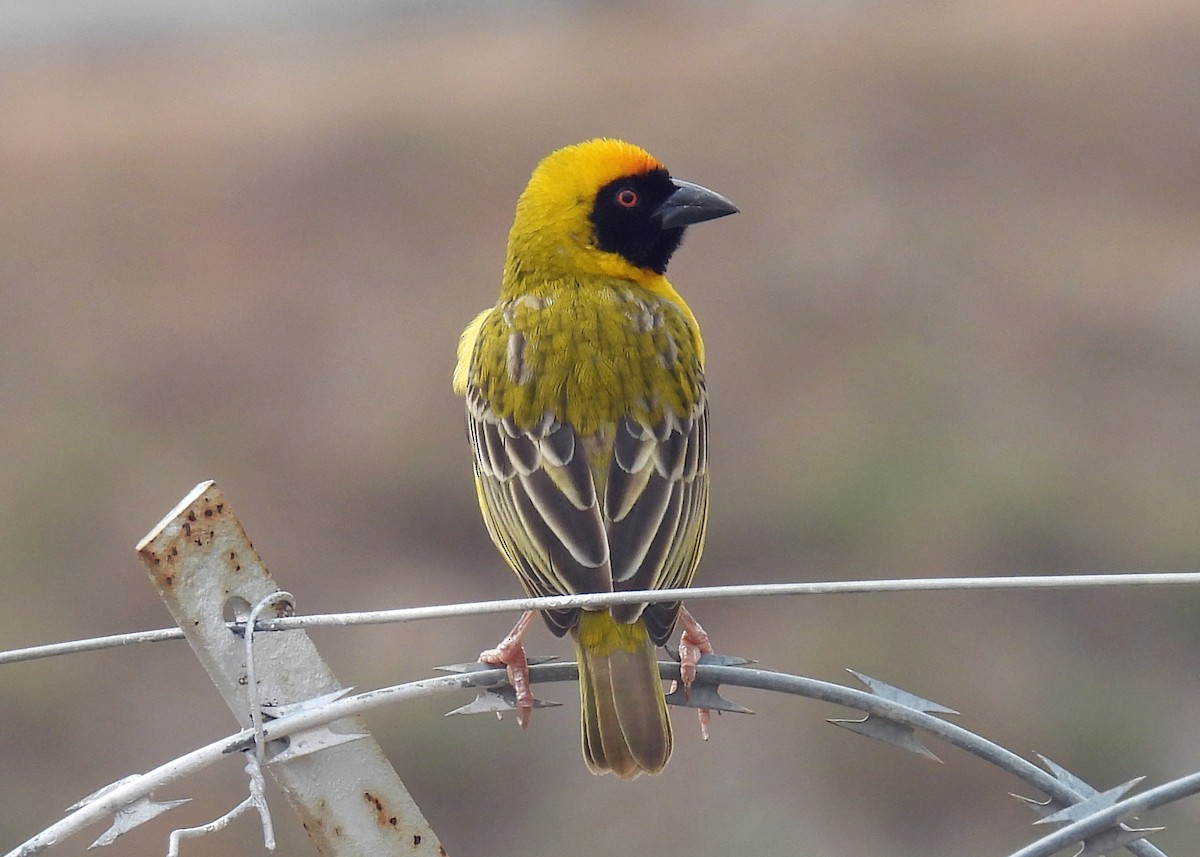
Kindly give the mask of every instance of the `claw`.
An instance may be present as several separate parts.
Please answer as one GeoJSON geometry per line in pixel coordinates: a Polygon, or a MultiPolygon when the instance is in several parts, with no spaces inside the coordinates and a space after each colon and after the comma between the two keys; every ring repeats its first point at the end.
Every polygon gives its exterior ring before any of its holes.
{"type": "Polygon", "coordinates": [[[494,648],[481,652],[478,659],[480,663],[506,667],[509,682],[515,693],[515,701],[517,712],[517,720],[522,729],[527,728],[535,702],[531,688],[528,660],[523,645],[523,639],[537,615],[536,611],[526,611],[506,637],[494,648]]]}
{"type": "MultiPolygon", "coordinates": [[[[680,675],[685,697],[689,697],[696,675],[696,667],[702,655],[712,653],[713,649],[708,634],[685,607],[681,607],[679,617],[683,627],[679,646],[680,666],[680,675]]],[[[709,737],[708,727],[711,720],[711,709],[701,708],[697,712],[703,740],[707,741],[709,737]]]]}
{"type": "Polygon", "coordinates": [[[680,608],[680,620],[683,626],[679,648],[681,679],[685,690],[685,694],[689,693],[696,676],[696,667],[701,655],[714,653],[708,634],[686,608],[680,608]]]}

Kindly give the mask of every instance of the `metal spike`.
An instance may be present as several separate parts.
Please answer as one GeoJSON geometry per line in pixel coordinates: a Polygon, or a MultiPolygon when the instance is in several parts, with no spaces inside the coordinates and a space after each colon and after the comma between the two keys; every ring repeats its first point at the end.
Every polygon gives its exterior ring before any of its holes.
{"type": "MultiPolygon", "coordinates": [[[[918,740],[912,727],[896,722],[875,714],[869,714],[860,720],[831,718],[828,722],[862,735],[876,739],[940,763],[941,759],[918,740]]],[[[848,669],[874,695],[922,713],[937,714],[958,714],[957,711],[856,671],[848,669]]]]}
{"type": "Polygon", "coordinates": [[[959,714],[957,710],[952,709],[851,669],[846,669],[870,690],[872,694],[923,713],[938,714],[959,714]]]}
{"type": "MultiPolygon", "coordinates": [[[[745,658],[740,656],[726,655],[714,653],[703,653],[697,661],[698,665],[727,666],[741,666],[758,663],[757,660],[745,658]]],[[[663,646],[664,651],[677,663],[680,659],[678,648],[663,646]]]]}
{"type": "MultiPolygon", "coordinates": [[[[1049,758],[1041,754],[1035,754],[1054,778],[1065,785],[1077,794],[1085,798],[1091,797],[1097,793],[1097,789],[1092,786],[1049,758]]],[[[1044,817],[1060,810],[1069,804],[1049,796],[1044,800],[1034,799],[1010,792],[1010,796],[1020,800],[1039,815],[1044,817]]]]}
{"type": "MultiPolygon", "coordinates": [[[[494,713],[498,715],[505,711],[517,711],[515,690],[506,683],[481,690],[472,702],[448,712],[445,716],[485,713],[494,713]]],[[[562,703],[535,698],[532,707],[537,708],[559,707],[562,703]]]]}
{"type": "Polygon", "coordinates": [[[698,661],[698,665],[729,666],[740,666],[757,663],[756,660],[745,658],[740,656],[726,655],[714,653],[703,653],[698,661]]]}
{"type": "Polygon", "coordinates": [[[128,782],[136,779],[142,775],[136,774],[130,774],[91,793],[78,801],[67,808],[67,812],[73,812],[80,809],[89,803],[107,794],[128,782]]]}
{"type": "Polygon", "coordinates": [[[1161,827],[1133,829],[1121,824],[1120,829],[1114,828],[1097,835],[1085,841],[1083,848],[1074,857],[1101,857],[1142,839],[1151,834],[1159,832],[1166,828],[1161,827]]]}
{"type": "Polygon", "coordinates": [[[829,719],[828,722],[852,732],[876,739],[940,763],[943,761],[917,740],[914,728],[873,715],[869,715],[860,720],[842,719],[829,719]]]}
{"type": "MultiPolygon", "coordinates": [[[[515,692],[506,679],[481,690],[473,701],[446,713],[446,716],[485,713],[496,713],[498,717],[503,711],[518,711],[515,692]]],[[[504,668],[494,665],[475,661],[434,667],[438,671],[459,674],[467,674],[504,668]]],[[[557,660],[557,656],[526,656],[528,665],[533,666],[557,660]]],[[[532,703],[534,708],[560,707],[561,703],[535,698],[532,703]]]]}
{"type": "Polygon", "coordinates": [[[290,761],[322,750],[360,740],[368,737],[368,733],[335,733],[326,725],[288,736],[286,747],[280,751],[269,756],[265,762],[269,765],[290,761]]]}
{"type": "Polygon", "coordinates": [[[303,711],[320,709],[352,692],[353,687],[339,689],[308,699],[293,703],[281,704],[263,704],[263,714],[273,719],[298,713],[303,711]]]}
{"type": "Polygon", "coordinates": [[[718,690],[719,685],[706,683],[697,679],[690,689],[690,693],[686,693],[681,686],[676,686],[674,690],[666,695],[665,699],[668,704],[677,706],[726,712],[748,714],[754,713],[751,709],[731,701],[721,696],[718,690]]]}
{"type": "MultiPolygon", "coordinates": [[[[686,694],[679,681],[673,682],[670,692],[665,697],[668,704],[676,706],[744,714],[754,714],[751,709],[729,700],[720,695],[719,690],[720,684],[706,681],[698,676],[686,694]]],[[[757,662],[753,660],[739,656],[710,653],[703,653],[697,662],[699,666],[741,666],[757,662]]],[[[668,652],[678,661],[678,650],[668,652]]]]}
{"type": "Polygon", "coordinates": [[[1050,773],[1058,780],[1085,797],[1090,797],[1099,791],[1095,788],[1068,770],[1042,754],[1036,754],[1050,773]]]}
{"type": "Polygon", "coordinates": [[[1047,815],[1033,823],[1035,824],[1062,823],[1078,821],[1099,811],[1109,808],[1118,802],[1126,792],[1146,778],[1138,777],[1123,784],[1114,787],[1103,792],[1098,792],[1083,800],[1047,815]]]}
{"type": "MultiPolygon", "coordinates": [[[[491,664],[482,663],[478,661],[468,662],[434,667],[436,671],[458,674],[471,673],[499,669],[504,667],[491,664]]],[[[533,666],[557,660],[557,656],[527,656],[527,665],[533,666]]]]}
{"type": "Polygon", "coordinates": [[[1010,796],[1022,802],[1039,815],[1044,816],[1056,811],[1062,808],[1063,804],[1050,797],[1044,800],[1040,800],[1009,792],[1010,796]]]}
{"type": "MultiPolygon", "coordinates": [[[[1011,795],[1022,801],[1043,817],[1034,824],[1077,821],[1114,804],[1132,787],[1145,778],[1138,778],[1102,793],[1067,769],[1041,754],[1036,754],[1053,777],[1084,797],[1081,801],[1067,806],[1052,798],[1040,801],[1015,794],[1011,795]]],[[[1074,857],[1102,857],[1164,828],[1134,829],[1123,823],[1085,841],[1074,857]]]]}
{"type": "MultiPolygon", "coordinates": [[[[168,801],[159,801],[149,797],[143,797],[123,807],[114,813],[113,822],[109,828],[89,846],[89,849],[110,845],[121,835],[149,821],[178,806],[190,802],[190,798],[168,801]]],[[[97,795],[111,790],[111,786],[99,791],[97,795]]]]}
{"type": "MultiPolygon", "coordinates": [[[[293,734],[277,742],[270,742],[268,747],[283,746],[280,750],[272,754],[266,763],[275,764],[290,761],[315,752],[366,738],[369,733],[365,730],[354,732],[335,732],[327,724],[293,734]]],[[[308,699],[293,703],[263,705],[264,719],[271,720],[309,710],[314,710],[322,708],[351,692],[353,687],[339,689],[308,699]]]]}

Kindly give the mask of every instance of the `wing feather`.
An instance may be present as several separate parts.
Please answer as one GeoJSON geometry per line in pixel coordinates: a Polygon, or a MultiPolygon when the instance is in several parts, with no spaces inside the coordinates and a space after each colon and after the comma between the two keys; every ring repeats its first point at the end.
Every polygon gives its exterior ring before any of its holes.
{"type": "Polygon", "coordinates": [[[506,449],[498,423],[483,421],[478,424],[478,433],[482,435],[483,449],[477,450],[479,459],[485,473],[489,476],[502,480],[506,480],[513,477],[515,470],[506,449]]]}
{"type": "Polygon", "coordinates": [[[575,434],[568,426],[552,423],[544,429],[541,439],[541,446],[542,452],[548,462],[559,467],[565,466],[573,460],[575,449],[575,434]]]}
{"type": "Polygon", "coordinates": [[[537,521],[530,521],[531,528],[544,523],[558,544],[564,547],[574,561],[574,565],[565,565],[557,569],[560,575],[566,579],[571,591],[597,591],[579,588],[595,577],[595,570],[608,565],[609,553],[608,537],[596,503],[580,509],[559,487],[544,465],[526,475],[522,474],[519,480],[518,494],[527,499],[536,512],[537,521]]]}
{"type": "MultiPolygon", "coordinates": [[[[469,436],[476,460],[475,470],[480,503],[490,535],[530,595],[546,595],[689,586],[702,551],[708,506],[707,401],[702,378],[690,413],[676,415],[668,406],[653,424],[627,414],[585,438],[548,411],[526,430],[509,417],[499,418],[468,371],[464,380],[469,436]]],[[[626,624],[644,616],[651,639],[660,645],[669,637],[681,605],[676,603],[613,607],[613,617],[626,624]]],[[[561,636],[578,622],[578,610],[559,610],[543,613],[552,630],[561,636]]]]}
{"type": "Polygon", "coordinates": [[[660,476],[671,482],[677,482],[683,478],[688,442],[688,436],[686,432],[691,426],[680,426],[679,430],[672,431],[660,440],[654,451],[655,468],[660,476]]]}
{"type": "MultiPolygon", "coordinates": [[[[473,390],[468,392],[468,435],[475,453],[481,507],[491,536],[530,594],[546,595],[610,591],[612,587],[608,538],[595,486],[582,445],[571,428],[546,418],[529,431],[520,430],[511,419],[497,419],[490,407],[473,390]]],[[[565,631],[575,622],[575,611],[558,611],[558,622],[551,622],[552,629],[565,631]]]]}
{"type": "Polygon", "coordinates": [[[557,425],[541,439],[542,454],[547,464],[547,471],[559,489],[564,493],[577,509],[589,509],[597,504],[596,488],[586,455],[582,453],[582,445],[577,443],[575,432],[569,426],[557,425]],[[578,448],[581,454],[575,455],[578,448]]]}
{"type": "Polygon", "coordinates": [[[537,442],[528,435],[518,435],[514,437],[505,437],[504,442],[504,448],[513,469],[523,478],[531,475],[537,472],[541,465],[541,454],[537,442]]]}
{"type": "Polygon", "coordinates": [[[672,497],[672,483],[654,473],[647,481],[645,487],[626,516],[617,521],[610,521],[608,526],[614,582],[623,584],[622,589],[636,588],[632,582],[643,568],[646,556],[652,542],[660,531],[672,497]]]}
{"type": "MultiPolygon", "coordinates": [[[[517,574],[526,592],[533,596],[557,594],[552,582],[543,577],[538,564],[532,561],[532,546],[526,543],[519,545],[513,538],[521,532],[516,516],[513,502],[506,489],[506,484],[495,480],[484,480],[476,470],[476,479],[484,520],[490,535],[502,554],[517,574]]],[[[576,623],[576,610],[550,610],[542,612],[546,622],[556,635],[562,636],[576,623]]]]}
{"type": "MultiPolygon", "coordinates": [[[[690,586],[702,552],[708,508],[709,479],[707,469],[707,405],[702,400],[697,414],[690,420],[678,423],[679,430],[687,433],[684,441],[677,448],[671,434],[664,435],[663,440],[674,452],[661,454],[656,450],[656,479],[660,462],[670,464],[665,470],[673,475],[672,506],[662,522],[660,529],[637,573],[619,588],[662,589],[690,586]],[[693,449],[696,464],[694,471],[690,463],[693,449]]],[[[679,611],[679,602],[648,604],[642,613],[652,640],[659,646],[670,636],[679,611]]],[[[631,622],[626,612],[620,618],[631,622]]]]}
{"type": "Polygon", "coordinates": [[[612,463],[609,468],[605,488],[605,515],[609,521],[620,522],[628,515],[647,485],[653,469],[646,466],[655,452],[656,439],[652,432],[628,417],[623,417],[618,423],[613,442],[612,463]]]}
{"type": "Polygon", "coordinates": [[[619,420],[613,444],[613,459],[625,473],[638,473],[654,451],[655,436],[652,431],[626,415],[619,420]]]}
{"type": "MultiPolygon", "coordinates": [[[[658,527],[650,532],[633,573],[622,584],[621,589],[651,589],[650,581],[655,571],[661,568],[678,540],[687,485],[677,482],[670,485],[670,489],[658,527]]],[[[643,612],[651,609],[656,605],[644,605],[635,604],[613,606],[612,613],[617,622],[631,622],[643,612]]],[[[665,480],[659,480],[666,486],[665,480]]],[[[672,614],[671,623],[675,620],[672,614]]]]}

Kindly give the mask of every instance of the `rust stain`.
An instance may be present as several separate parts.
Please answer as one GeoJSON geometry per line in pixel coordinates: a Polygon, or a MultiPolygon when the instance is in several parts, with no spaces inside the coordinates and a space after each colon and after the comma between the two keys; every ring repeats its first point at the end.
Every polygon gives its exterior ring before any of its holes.
{"type": "Polygon", "coordinates": [[[375,811],[377,825],[395,828],[399,822],[397,816],[388,812],[380,798],[370,792],[364,792],[364,798],[375,811]]]}
{"type": "MultiPolygon", "coordinates": [[[[325,799],[320,799],[310,808],[304,806],[302,802],[292,803],[292,808],[300,817],[303,826],[316,848],[318,853],[322,855],[331,855],[336,854],[336,849],[329,844],[326,823],[330,810],[328,803],[325,799]]],[[[340,826],[333,829],[340,835],[340,826]]]]}
{"type": "Polygon", "coordinates": [[[173,546],[165,555],[161,555],[149,547],[138,552],[151,576],[155,579],[159,586],[168,588],[174,585],[176,574],[175,559],[178,555],[178,549],[173,546]]]}

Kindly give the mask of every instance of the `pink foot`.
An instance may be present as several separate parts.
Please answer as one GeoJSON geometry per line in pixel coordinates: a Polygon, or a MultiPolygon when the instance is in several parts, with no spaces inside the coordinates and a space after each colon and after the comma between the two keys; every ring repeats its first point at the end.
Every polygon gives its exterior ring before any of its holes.
{"type": "Polygon", "coordinates": [[[494,648],[481,652],[478,659],[481,663],[506,667],[509,682],[515,691],[518,723],[523,729],[527,727],[534,704],[527,660],[523,644],[523,639],[537,615],[537,611],[526,611],[506,637],[494,648]]]}
{"type": "MultiPolygon", "coordinates": [[[[686,695],[690,695],[690,689],[696,675],[696,667],[701,655],[714,652],[707,633],[687,609],[681,607],[680,620],[683,627],[679,648],[681,681],[686,695]]],[[[703,740],[708,740],[708,726],[711,719],[711,711],[707,709],[698,709],[698,716],[703,740]]]]}

